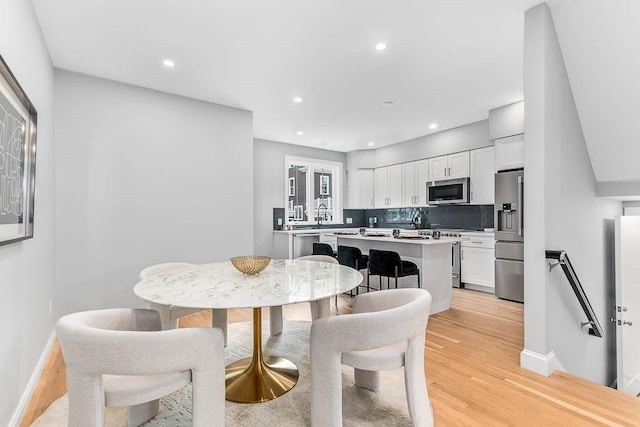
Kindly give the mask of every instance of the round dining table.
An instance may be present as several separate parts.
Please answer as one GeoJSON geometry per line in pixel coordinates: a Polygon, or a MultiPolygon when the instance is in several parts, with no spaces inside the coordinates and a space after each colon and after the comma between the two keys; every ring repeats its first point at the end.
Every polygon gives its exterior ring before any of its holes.
{"type": "MultiPolygon", "coordinates": [[[[134,288],[134,294],[150,303],[189,308],[216,309],[253,308],[253,353],[251,357],[234,362],[226,366],[226,400],[244,403],[257,403],[267,401],[282,395],[294,387],[299,375],[296,365],[284,357],[266,356],[262,354],[262,323],[261,308],[304,302],[326,301],[326,307],[331,296],[347,292],[358,286],[363,280],[362,274],[354,269],[337,264],[316,261],[273,259],[263,271],[253,276],[245,275],[236,269],[229,261],[197,265],[156,275],[138,282],[134,288]]],[[[322,314],[327,315],[326,309],[322,314]]]]}

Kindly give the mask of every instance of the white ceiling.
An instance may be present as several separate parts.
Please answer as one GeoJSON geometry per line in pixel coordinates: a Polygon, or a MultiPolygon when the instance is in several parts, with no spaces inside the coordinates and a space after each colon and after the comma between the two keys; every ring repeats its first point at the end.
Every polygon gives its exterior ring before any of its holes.
{"type": "MultiPolygon", "coordinates": [[[[488,117],[488,110],[522,99],[523,31],[524,11],[541,0],[410,0],[399,2],[376,0],[324,1],[282,0],[32,0],[53,60],[56,67],[253,111],[254,137],[341,151],[368,148],[367,141],[375,141],[375,148],[484,119],[488,117]],[[165,58],[176,60],[175,70],[165,70],[160,63],[165,58]],[[373,46],[382,40],[390,46],[385,52],[377,52],[373,46]],[[305,98],[299,105],[292,101],[294,95],[305,98]],[[438,130],[428,129],[431,122],[438,122],[438,130]],[[393,107],[383,107],[384,101],[393,101],[393,107]]],[[[595,172],[597,181],[640,179],[640,118],[640,2],[636,0],[547,0],[551,8],[595,172]]]]}
{"type": "Polygon", "coordinates": [[[488,118],[488,110],[522,99],[523,27],[524,11],[540,0],[417,0],[398,2],[375,0],[323,1],[265,0],[32,0],[55,66],[61,68],[253,111],[254,137],[342,151],[367,148],[370,140],[378,147],[432,133],[429,123],[436,122],[441,130],[488,118]],[[161,67],[163,58],[173,58],[177,65],[171,72],[161,67]],[[388,43],[388,50],[380,53],[373,48],[380,40],[388,43]],[[292,101],[294,95],[305,98],[299,105],[292,101]],[[384,101],[393,101],[393,107],[382,106],[384,101]]]}

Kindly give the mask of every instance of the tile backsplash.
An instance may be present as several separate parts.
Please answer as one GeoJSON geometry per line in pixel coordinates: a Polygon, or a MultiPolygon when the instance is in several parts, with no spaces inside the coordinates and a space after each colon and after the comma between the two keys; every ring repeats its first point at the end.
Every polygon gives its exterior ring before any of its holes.
{"type": "MultiPolygon", "coordinates": [[[[420,215],[422,228],[460,229],[469,230],[481,230],[494,227],[494,205],[451,205],[446,206],[411,208],[367,209],[343,209],[343,219],[346,223],[348,217],[352,219],[352,224],[324,224],[319,228],[352,227],[369,227],[369,220],[375,217],[376,221],[373,227],[380,228],[409,228],[414,218],[420,215]]],[[[284,219],[285,212],[284,208],[273,208],[273,230],[282,229],[278,222],[278,218],[284,219]]]]}

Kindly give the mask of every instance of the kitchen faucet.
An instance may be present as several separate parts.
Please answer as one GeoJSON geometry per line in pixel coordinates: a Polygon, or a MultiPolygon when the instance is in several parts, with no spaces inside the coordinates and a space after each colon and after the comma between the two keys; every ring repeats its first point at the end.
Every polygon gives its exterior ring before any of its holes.
{"type": "Polygon", "coordinates": [[[327,206],[324,204],[319,204],[318,209],[318,220],[317,218],[318,223],[316,224],[321,225],[322,225],[322,221],[323,219],[326,220],[327,218],[327,206]],[[324,215],[321,215],[321,208],[324,208],[324,215]]]}

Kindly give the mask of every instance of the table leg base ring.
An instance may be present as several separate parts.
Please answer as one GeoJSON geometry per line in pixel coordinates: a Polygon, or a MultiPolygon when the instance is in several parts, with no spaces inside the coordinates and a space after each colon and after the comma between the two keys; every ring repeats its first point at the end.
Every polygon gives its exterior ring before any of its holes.
{"type": "Polygon", "coordinates": [[[298,381],[299,373],[296,365],[287,359],[271,356],[266,356],[255,363],[253,358],[246,358],[227,365],[225,377],[226,387],[226,400],[241,403],[258,403],[268,401],[284,394],[293,388],[298,381]]]}

